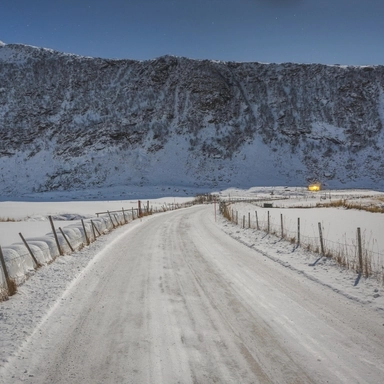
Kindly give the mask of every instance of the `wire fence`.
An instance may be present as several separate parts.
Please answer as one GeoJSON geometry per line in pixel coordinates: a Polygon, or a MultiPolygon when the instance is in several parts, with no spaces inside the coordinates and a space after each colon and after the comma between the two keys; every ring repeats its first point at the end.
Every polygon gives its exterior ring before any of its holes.
{"type": "Polygon", "coordinates": [[[366,277],[371,276],[375,277],[384,285],[384,253],[374,250],[360,233],[360,228],[357,228],[355,240],[347,239],[343,242],[331,240],[323,237],[324,228],[319,222],[318,235],[309,236],[302,233],[300,226],[300,218],[298,218],[296,228],[292,230],[292,223],[287,225],[282,214],[280,222],[272,221],[269,216],[269,210],[267,220],[260,220],[257,215],[257,211],[245,214],[233,209],[231,204],[227,202],[220,202],[220,211],[225,218],[243,229],[254,229],[276,236],[308,251],[318,253],[323,257],[327,257],[332,259],[342,266],[355,271],[366,277]]]}
{"type": "Polygon", "coordinates": [[[97,240],[97,238],[110,232],[116,228],[129,223],[136,219],[153,214],[188,207],[194,203],[187,203],[179,204],[175,203],[163,205],[159,208],[154,209],[149,207],[149,203],[143,205],[139,200],[138,208],[124,209],[117,211],[98,212],[95,218],[91,219],[81,220],[81,224],[75,224],[69,225],[63,228],[55,228],[51,216],[50,218],[52,225],[52,233],[40,237],[24,239],[20,233],[20,236],[25,243],[17,243],[0,249],[0,301],[6,299],[16,292],[16,287],[26,281],[39,267],[53,262],[57,257],[70,254],[79,250],[97,240]]]}

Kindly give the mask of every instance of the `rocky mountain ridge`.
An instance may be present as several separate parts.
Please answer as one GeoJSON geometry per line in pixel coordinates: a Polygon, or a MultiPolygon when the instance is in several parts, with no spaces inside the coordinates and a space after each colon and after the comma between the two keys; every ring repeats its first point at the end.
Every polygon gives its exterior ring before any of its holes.
{"type": "Polygon", "coordinates": [[[131,185],[224,188],[231,186],[247,187],[255,185],[303,185],[316,179],[331,187],[351,187],[384,188],[384,66],[355,67],[351,66],[288,63],[277,64],[221,62],[166,56],[146,61],[118,60],[84,57],[24,45],[7,44],[0,47],[0,195],[4,195],[57,190],[68,190],[131,185]]]}

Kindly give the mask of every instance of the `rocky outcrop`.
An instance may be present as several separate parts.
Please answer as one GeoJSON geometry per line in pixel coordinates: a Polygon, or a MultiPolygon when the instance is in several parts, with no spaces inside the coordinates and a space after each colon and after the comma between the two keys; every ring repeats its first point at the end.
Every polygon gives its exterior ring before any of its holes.
{"type": "Polygon", "coordinates": [[[352,186],[384,188],[383,128],[384,120],[384,66],[359,67],[292,64],[273,64],[202,61],[166,56],[147,61],[113,60],[75,56],[41,48],[12,44],[0,46],[0,194],[62,189],[90,188],[117,185],[158,185],[203,186],[209,188],[271,184],[299,185],[317,179],[330,186],[352,186]]]}

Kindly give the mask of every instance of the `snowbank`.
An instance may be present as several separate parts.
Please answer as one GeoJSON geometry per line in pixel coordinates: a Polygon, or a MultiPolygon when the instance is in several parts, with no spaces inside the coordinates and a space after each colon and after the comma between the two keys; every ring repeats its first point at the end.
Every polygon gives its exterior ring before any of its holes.
{"type": "MultiPolygon", "coordinates": [[[[0,202],[0,243],[5,244],[2,249],[9,277],[18,285],[22,284],[35,270],[38,265],[45,265],[55,260],[60,254],[53,232],[42,235],[52,228],[47,217],[51,216],[54,222],[59,244],[63,254],[68,255],[72,253],[71,246],[74,251],[79,250],[100,235],[107,233],[118,226],[137,217],[138,201],[88,201],[54,202],[0,202]],[[36,261],[36,263],[24,243],[20,241],[18,234],[22,232],[36,261]],[[85,233],[83,228],[82,221],[84,221],[85,233]],[[67,225],[70,220],[73,224],[67,225]],[[122,206],[125,206],[123,214],[122,206]],[[61,229],[65,236],[61,233],[61,229]]],[[[145,216],[149,212],[161,212],[191,205],[191,198],[179,197],[167,197],[156,200],[141,202],[141,209],[145,216]]],[[[4,273],[0,265],[0,297],[7,293],[4,273]]]]}
{"type": "Polygon", "coordinates": [[[351,209],[337,208],[308,208],[305,201],[301,202],[291,200],[281,207],[281,201],[274,201],[271,207],[263,207],[261,202],[235,202],[228,206],[232,219],[241,228],[260,229],[266,233],[274,234],[289,241],[293,244],[297,244],[300,235],[300,245],[309,250],[321,252],[321,246],[319,225],[320,223],[324,254],[334,258],[342,265],[353,270],[358,270],[360,266],[357,235],[357,228],[361,229],[361,239],[364,268],[369,275],[383,276],[384,260],[384,239],[382,235],[383,225],[383,214],[351,209]],[[299,204],[303,204],[303,208],[298,208],[299,204]]]}
{"type": "MultiPolygon", "coordinates": [[[[109,216],[101,216],[96,218],[84,220],[85,233],[81,223],[76,223],[62,228],[63,233],[74,250],[78,250],[87,244],[88,240],[93,241],[99,234],[104,234],[110,231],[117,226],[116,220],[121,224],[125,222],[125,218],[123,217],[123,213],[114,213],[113,216],[114,223],[112,223],[109,216]],[[95,227],[95,232],[92,227],[92,222],[95,227]]],[[[2,248],[3,253],[9,276],[18,285],[24,282],[34,271],[37,266],[25,245],[21,242],[2,248]]],[[[55,238],[54,233],[51,232],[43,236],[28,238],[26,240],[37,262],[42,265],[54,261],[60,254],[55,238]]],[[[65,254],[73,252],[59,229],[55,227],[61,251],[65,254]]],[[[5,288],[5,277],[3,271],[0,275],[0,286],[5,288]]]]}

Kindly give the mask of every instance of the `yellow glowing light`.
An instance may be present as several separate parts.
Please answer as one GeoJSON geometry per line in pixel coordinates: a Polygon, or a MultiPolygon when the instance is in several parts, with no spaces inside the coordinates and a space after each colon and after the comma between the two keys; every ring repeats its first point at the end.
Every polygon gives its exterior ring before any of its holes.
{"type": "Polygon", "coordinates": [[[308,186],[308,190],[311,191],[320,191],[321,187],[321,184],[315,183],[317,184],[312,184],[308,186]]]}

